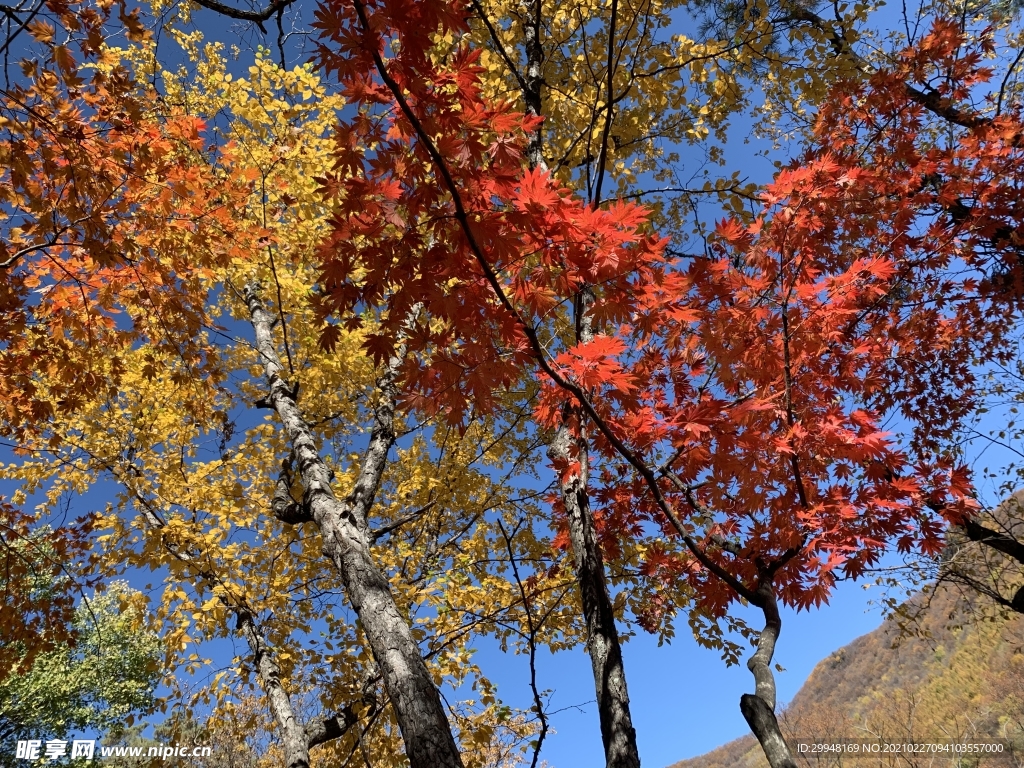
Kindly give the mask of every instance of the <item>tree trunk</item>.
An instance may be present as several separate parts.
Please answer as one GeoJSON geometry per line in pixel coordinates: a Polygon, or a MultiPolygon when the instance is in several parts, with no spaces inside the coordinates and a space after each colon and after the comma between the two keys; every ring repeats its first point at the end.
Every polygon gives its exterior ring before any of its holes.
{"type": "Polygon", "coordinates": [[[348,596],[368,640],[401,731],[411,768],[462,768],[462,761],[437,689],[426,666],[407,620],[403,617],[391,593],[389,583],[372,560],[367,518],[387,462],[387,454],[395,440],[394,417],[398,392],[394,382],[401,355],[392,358],[376,383],[380,398],[374,410],[374,425],[355,485],[348,496],[339,500],[332,490],[330,470],[319,455],[315,441],[296,404],[296,391],[287,386],[272,334],[272,318],[264,308],[254,285],[245,287],[245,297],[256,334],[256,344],[270,389],[267,400],[279,417],[291,443],[293,460],[304,489],[303,506],[319,529],[324,551],[339,570],[348,596]]]}
{"type": "MultiPolygon", "coordinates": [[[[639,768],[640,762],[635,730],[632,724],[622,655],[602,557],[590,508],[587,490],[588,474],[588,449],[579,410],[567,403],[563,409],[562,421],[549,447],[548,455],[561,465],[579,461],[579,474],[560,480],[560,491],[566,513],[578,584],[587,631],[587,649],[591,659],[607,768],[639,768]],[[580,433],[574,437],[571,424],[578,422],[580,433]]],[[[516,75],[522,90],[527,115],[543,116],[543,80],[542,1],[534,0],[524,21],[525,76],[516,75]]],[[[576,342],[593,340],[592,323],[588,310],[594,299],[591,289],[584,287],[575,300],[576,342]]],[[[544,157],[542,129],[538,129],[529,136],[527,159],[530,167],[548,170],[544,157]]],[[[502,44],[486,17],[484,8],[477,2],[475,7],[489,28],[497,46],[502,44]]]]}
{"type": "Polygon", "coordinates": [[[258,631],[252,616],[248,611],[239,611],[237,615],[239,629],[247,640],[256,666],[258,678],[268,698],[272,713],[279,726],[284,752],[284,768],[309,768],[309,749],[307,731],[295,715],[290,699],[281,682],[279,668],[272,654],[258,631]]]}
{"type": "MultiPolygon", "coordinates": [[[[562,421],[549,448],[549,455],[563,466],[578,461],[579,471],[563,475],[560,485],[561,496],[565,507],[577,578],[587,630],[587,648],[592,664],[607,768],[639,768],[640,762],[635,730],[632,723],[624,668],[613,608],[608,589],[606,575],[587,493],[589,455],[585,433],[581,423],[577,437],[572,434],[571,423],[579,418],[578,410],[567,404],[563,408],[562,421]]],[[[591,292],[586,288],[577,302],[577,340],[584,343],[594,338],[588,310],[593,299],[591,292]]]]}
{"type": "MultiPolygon", "coordinates": [[[[541,35],[542,29],[542,0],[534,0],[530,17],[524,25],[524,45],[527,56],[527,63],[524,84],[524,98],[527,114],[534,116],[543,116],[541,88],[543,84],[542,68],[544,57],[541,35]]],[[[530,135],[527,150],[527,157],[530,167],[548,170],[543,155],[543,132],[539,129],[530,135]]]]}
{"type": "Polygon", "coordinates": [[[774,675],[770,667],[781,628],[781,618],[770,578],[762,575],[760,585],[754,594],[757,599],[751,601],[762,610],[765,617],[765,626],[759,636],[756,650],[746,665],[755,678],[755,694],[745,694],[741,697],[740,709],[751,730],[758,740],[772,768],[796,768],[796,764],[779,727],[774,711],[776,704],[776,689],[774,675]]]}
{"type": "Polygon", "coordinates": [[[740,704],[740,709],[748,725],[757,738],[772,768],[796,768],[796,764],[792,758],[788,747],[782,735],[775,714],[760,697],[752,694],[742,694],[740,704]]]}

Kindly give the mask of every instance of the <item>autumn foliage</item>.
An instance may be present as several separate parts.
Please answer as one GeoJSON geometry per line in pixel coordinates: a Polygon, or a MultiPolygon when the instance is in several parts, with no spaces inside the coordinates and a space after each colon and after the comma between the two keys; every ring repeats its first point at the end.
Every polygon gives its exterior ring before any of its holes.
{"type": "Polygon", "coordinates": [[[34,517],[0,499],[0,607],[0,683],[12,674],[23,673],[31,667],[34,659],[59,644],[75,642],[72,624],[76,602],[87,584],[77,578],[78,570],[88,557],[90,522],[86,519],[70,522],[56,530],[36,524],[34,517]]]}
{"type": "MultiPolygon", "coordinates": [[[[0,205],[0,431],[19,440],[19,465],[4,470],[31,492],[51,483],[46,509],[63,490],[89,488],[100,475],[118,485],[117,498],[98,519],[103,567],[162,569],[167,662],[195,672],[204,662],[190,644],[242,633],[252,664],[227,680],[261,683],[289,737],[287,764],[302,768],[329,729],[353,751],[376,726],[379,748],[398,752],[394,710],[414,767],[461,764],[455,740],[489,756],[548,728],[534,680],[536,725],[502,710],[482,673],[468,662],[472,632],[517,638],[532,660],[539,643],[570,644],[580,634],[563,562],[569,544],[564,498],[545,498],[543,512],[519,486],[549,434],[569,428],[577,454],[550,456],[559,479],[585,478],[602,553],[637,565],[626,590],[633,620],[658,633],[684,613],[699,640],[738,660],[733,604],[746,600],[766,615],[751,668],[768,711],[776,707],[770,669],[781,605],[807,610],[825,604],[838,578],[858,579],[889,550],[938,554],[948,528],[976,514],[970,475],[949,446],[977,404],[976,366],[1006,360],[1024,289],[1021,114],[1015,102],[975,109],[971,99],[994,75],[982,65],[993,44],[942,20],[885,68],[836,83],[820,107],[806,149],[765,188],[752,215],[721,218],[701,252],[682,255],[654,226],[660,214],[627,199],[601,200],[607,148],[603,146],[588,200],[527,153],[545,126],[542,114],[493,97],[481,52],[469,45],[471,4],[441,0],[324,0],[317,9],[315,67],[338,85],[330,97],[314,68],[278,69],[261,53],[247,80],[229,84],[224,60],[210,52],[202,88],[165,73],[169,96],[159,97],[135,75],[157,55],[137,17],[120,7],[119,21],[135,48],[105,46],[112,6],[49,7],[63,32],[39,21],[26,28],[42,54],[0,98],[0,205]],[[299,723],[286,688],[329,679],[317,701],[330,716],[299,723]],[[321,597],[336,592],[383,607],[348,623],[321,597]],[[480,699],[444,714],[436,682],[479,687],[480,699]],[[414,676],[424,701],[409,700],[402,685],[414,676]],[[231,116],[221,134],[206,125],[222,112],[231,116]],[[273,411],[268,423],[251,417],[256,407],[273,411]],[[257,334],[256,349],[234,335],[257,334]],[[540,612],[557,627],[534,626],[540,612]]],[[[4,505],[12,536],[28,541],[28,519],[4,505]]],[[[85,545],[73,538],[54,545],[79,554],[85,545]]]]}
{"type": "MultiPolygon", "coordinates": [[[[148,96],[103,47],[111,5],[55,5],[50,9],[61,28],[37,20],[27,26],[42,56],[23,64],[24,78],[0,95],[0,126],[4,131],[0,199],[5,213],[0,248],[0,307],[0,401],[4,402],[4,432],[18,434],[42,428],[55,412],[71,412],[102,388],[115,393],[124,362],[117,352],[145,342],[157,352],[171,350],[180,364],[179,375],[208,383],[212,369],[196,340],[206,319],[202,307],[210,268],[241,252],[233,242],[231,221],[245,185],[215,174],[205,155],[207,139],[203,120],[174,108],[154,114],[148,96]]],[[[148,36],[136,15],[121,9],[120,23],[132,40],[148,36]]]]}
{"type": "MultiPolygon", "coordinates": [[[[472,56],[457,49],[448,68],[426,55],[429,21],[401,28],[411,9],[387,5],[338,9],[324,35],[352,57],[322,50],[320,56],[360,103],[387,105],[391,118],[342,122],[337,176],[324,187],[336,195],[335,234],[323,248],[323,312],[345,313],[357,304],[387,308],[367,348],[380,359],[391,347],[394,330],[415,303],[426,309],[405,371],[409,404],[460,422],[469,407],[486,413],[494,390],[516,379],[523,364],[538,367],[546,384],[535,415],[540,425],[554,427],[566,396],[580,402],[603,460],[598,495],[605,548],[651,524],[688,542],[689,556],[668,545],[650,550],[645,568],[655,580],[690,579],[703,613],[718,618],[737,595],[728,580],[691,559],[698,551],[735,580],[752,588],[770,563],[782,602],[803,608],[825,602],[837,573],[857,577],[891,544],[937,552],[945,525],[971,511],[965,471],[927,450],[927,440],[910,452],[881,427],[881,418],[895,406],[933,438],[951,431],[967,407],[971,351],[997,343],[1008,322],[1005,311],[985,301],[985,255],[995,227],[1018,214],[998,202],[1012,187],[1014,118],[1008,117],[948,149],[919,150],[922,108],[902,88],[934,67],[957,72],[960,90],[982,77],[975,54],[959,55],[955,30],[943,24],[905,57],[905,68],[841,88],[820,117],[817,133],[828,145],[782,173],[764,194],[765,212],[751,225],[725,219],[708,257],[681,264],[664,256],[661,242],[644,231],[644,211],[633,204],[587,207],[539,169],[516,175],[507,165],[534,124],[502,107],[481,107],[472,56]],[[588,312],[601,330],[589,344],[567,343],[565,311],[585,287],[594,294],[588,312]],[[985,203],[951,230],[948,206],[968,195],[985,203]],[[373,84],[343,68],[361,55],[377,69],[373,84]],[[381,51],[399,34],[403,45],[386,62],[381,51]],[[980,277],[959,279],[949,273],[963,263],[980,277]],[[371,158],[357,148],[379,145],[371,158]]],[[[457,19],[443,17],[442,32],[458,33],[457,19]]]]}

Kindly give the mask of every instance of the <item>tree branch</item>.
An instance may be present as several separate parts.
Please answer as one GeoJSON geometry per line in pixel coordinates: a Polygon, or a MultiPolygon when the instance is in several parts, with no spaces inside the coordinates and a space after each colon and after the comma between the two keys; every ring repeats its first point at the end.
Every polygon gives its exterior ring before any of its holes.
{"type": "Polygon", "coordinates": [[[508,68],[510,73],[516,80],[524,96],[524,101],[528,99],[530,89],[515,63],[512,60],[485,11],[478,0],[471,0],[471,5],[487,29],[490,36],[497,50],[508,68]]]}
{"type": "Polygon", "coordinates": [[[436,505],[436,501],[430,501],[429,503],[415,511],[395,521],[390,524],[374,530],[370,533],[371,540],[375,542],[380,538],[390,534],[407,524],[416,520],[436,505]]]}
{"type": "Polygon", "coordinates": [[[747,587],[735,577],[711,559],[698,545],[690,535],[683,535],[683,540],[687,547],[701,564],[729,586],[742,598],[755,605],[759,604],[759,598],[756,592],[747,587]]]}
{"type": "Polygon", "coordinates": [[[596,176],[592,207],[596,209],[600,204],[603,182],[607,160],[608,141],[614,112],[614,101],[613,93],[615,68],[617,68],[617,62],[614,53],[614,48],[618,7],[618,0],[611,0],[611,6],[608,39],[606,99],[606,114],[603,128],[596,172],[596,176]]]}
{"type": "Polygon", "coordinates": [[[506,531],[499,516],[497,523],[500,532],[505,541],[514,578],[517,585],[527,621],[528,633],[526,637],[529,654],[530,685],[534,701],[534,707],[541,725],[539,734],[534,744],[533,755],[530,768],[536,768],[543,743],[547,735],[549,726],[541,695],[537,683],[536,657],[537,653],[537,635],[540,629],[535,624],[529,598],[524,585],[520,577],[512,542],[516,532],[514,529],[511,535],[506,531]]]}
{"type": "Polygon", "coordinates": [[[968,538],[972,541],[983,544],[1012,558],[1019,563],[1024,564],[1024,544],[1009,535],[993,530],[973,520],[967,520],[961,526],[968,538]]]}
{"type": "Polygon", "coordinates": [[[298,502],[292,497],[291,488],[293,479],[291,463],[291,459],[285,459],[282,463],[282,469],[277,481],[272,499],[271,508],[275,517],[284,524],[297,525],[314,521],[307,504],[298,502]]]}
{"type": "Polygon", "coordinates": [[[262,22],[269,20],[276,13],[293,4],[296,0],[274,0],[264,9],[257,11],[246,11],[232,7],[216,0],[193,0],[200,6],[224,16],[238,20],[254,22],[265,35],[267,31],[262,22]]]}
{"type": "MultiPolygon", "coordinates": [[[[847,39],[830,23],[801,4],[793,3],[787,10],[784,18],[796,22],[804,22],[827,34],[830,42],[837,55],[844,55],[850,58],[863,73],[870,75],[878,70],[852,49],[847,39]]],[[[958,109],[933,90],[923,91],[905,82],[903,86],[906,93],[912,100],[943,119],[966,128],[976,128],[991,124],[992,120],[975,113],[969,113],[958,109]]]]}
{"type": "Polygon", "coordinates": [[[358,723],[359,718],[351,707],[345,707],[341,715],[337,715],[327,718],[320,718],[306,726],[307,742],[307,750],[315,747],[344,736],[347,731],[358,723]]]}

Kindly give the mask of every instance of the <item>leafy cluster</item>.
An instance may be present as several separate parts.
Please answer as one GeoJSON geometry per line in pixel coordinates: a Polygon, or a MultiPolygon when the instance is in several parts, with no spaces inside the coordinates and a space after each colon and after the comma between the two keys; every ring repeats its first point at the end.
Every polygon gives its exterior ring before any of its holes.
{"type": "MultiPolygon", "coordinates": [[[[123,6],[62,6],[50,0],[51,23],[24,22],[37,56],[0,95],[0,432],[15,442],[0,475],[17,487],[4,511],[5,615],[27,614],[24,631],[0,635],[0,699],[14,729],[108,727],[151,705],[157,639],[174,732],[236,734],[272,723],[280,743],[247,746],[250,763],[306,768],[316,759],[423,768],[514,765],[532,750],[534,766],[549,727],[535,654],[585,643],[593,663],[609,768],[639,764],[623,678],[616,711],[607,696],[623,620],[670,639],[682,614],[700,641],[735,662],[743,652],[730,629],[755,640],[748,662],[758,689],[740,704],[775,768],[791,765],[777,725],[771,661],[781,628],[779,605],[808,610],[826,603],[838,579],[860,579],[889,550],[938,557],[951,527],[974,531],[979,506],[956,442],[984,399],[979,370],[1010,365],[1024,284],[1023,121],[1012,65],[999,81],[990,65],[1004,21],[980,31],[937,10],[928,29],[871,58],[857,48],[868,6],[837,10],[834,24],[802,4],[697,4],[709,21],[702,39],[673,33],[683,3],[491,4],[445,0],[322,0],[314,15],[314,60],[290,69],[261,47],[244,74],[190,23],[192,8],[168,9],[158,36],[123,6]],[[720,163],[727,129],[760,88],[769,118],[784,109],[804,123],[800,152],[760,193],[738,171],[691,189],[677,177],[680,147],[689,143],[720,163]],[[505,705],[472,654],[482,635],[527,657],[533,704],[523,712],[505,705]],[[110,582],[102,596],[74,604],[58,562],[89,556],[87,577],[110,582]],[[71,497],[94,493],[106,503],[79,527],[40,528],[71,497]],[[144,628],[144,599],[110,578],[150,578],[156,627],[144,628]],[[763,611],[764,629],[749,630],[734,611],[744,601],[763,611]],[[688,216],[698,218],[698,252],[683,251],[688,216]],[[181,52],[174,68],[159,47],[164,31],[181,52]],[[715,225],[704,221],[714,203],[728,211],[715,225]],[[17,510],[34,500],[36,519],[17,510]]],[[[261,24],[275,14],[233,10],[213,1],[199,4],[261,24]]]]}

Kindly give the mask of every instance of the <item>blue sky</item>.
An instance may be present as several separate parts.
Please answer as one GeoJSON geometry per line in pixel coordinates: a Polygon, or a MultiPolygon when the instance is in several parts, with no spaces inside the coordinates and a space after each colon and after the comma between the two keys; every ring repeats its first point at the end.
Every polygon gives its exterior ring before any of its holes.
{"type": "MultiPolygon", "coordinates": [[[[662,768],[680,759],[696,756],[749,732],[738,708],[741,694],[753,691],[753,677],[743,665],[726,668],[717,653],[697,646],[684,623],[672,644],[658,647],[656,637],[640,633],[623,646],[632,712],[643,764],[649,768],[662,768]]],[[[812,613],[784,611],[782,633],[775,659],[786,671],[776,674],[780,706],[790,701],[820,659],[882,623],[879,608],[868,604],[880,594],[878,589],[865,590],[860,584],[841,584],[830,605],[812,613]]],[[[540,688],[554,689],[549,704],[552,711],[551,726],[557,732],[547,738],[540,756],[552,766],[566,768],[604,765],[590,663],[583,648],[556,654],[542,653],[538,660],[540,688]]],[[[496,647],[481,643],[475,660],[482,666],[508,703],[523,707],[529,706],[527,657],[502,654],[496,647]]],[[[748,621],[755,624],[759,612],[751,610],[748,621]]]]}

